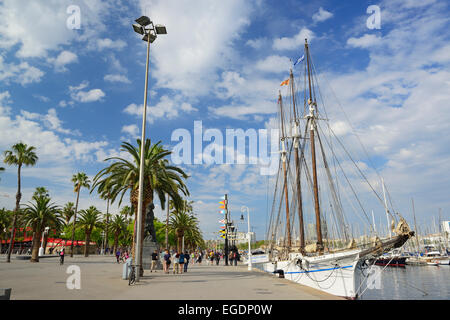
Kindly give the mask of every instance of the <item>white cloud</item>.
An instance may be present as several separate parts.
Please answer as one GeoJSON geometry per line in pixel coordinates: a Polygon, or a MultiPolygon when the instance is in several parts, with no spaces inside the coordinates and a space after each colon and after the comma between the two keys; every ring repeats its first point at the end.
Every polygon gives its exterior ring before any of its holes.
{"type": "Polygon", "coordinates": [[[89,85],[89,82],[85,81],[80,84],[80,85],[75,87],[71,86],[69,86],[70,95],[73,100],[76,101],[84,103],[90,102],[94,102],[102,99],[105,95],[105,93],[100,89],[92,89],[88,91],[81,91],[84,89],[89,85]]]}
{"type": "Polygon", "coordinates": [[[104,76],[104,80],[110,82],[116,82],[127,83],[131,83],[131,82],[125,75],[115,74],[108,74],[104,76]]]}
{"type": "Polygon", "coordinates": [[[97,43],[97,49],[101,51],[105,49],[115,49],[120,50],[124,48],[127,45],[125,41],[118,39],[120,40],[112,40],[108,38],[104,38],[106,39],[98,39],[96,45],[97,43]]]}
{"type": "Polygon", "coordinates": [[[312,16],[312,20],[315,22],[322,22],[332,17],[333,15],[332,13],[325,10],[321,7],[320,7],[318,12],[317,12],[312,16]]]}
{"type": "Polygon", "coordinates": [[[4,63],[4,60],[2,56],[0,56],[0,81],[4,81],[7,85],[11,81],[19,83],[23,86],[32,83],[36,82],[40,82],[44,72],[37,68],[29,65],[28,62],[22,62],[19,64],[12,64],[4,63]]]}
{"type": "MultiPolygon", "coordinates": [[[[233,46],[234,41],[238,39],[245,30],[245,26],[249,25],[250,21],[251,5],[246,2],[234,0],[212,2],[207,0],[192,1],[186,0],[167,1],[155,0],[140,0],[142,12],[146,12],[146,8],[151,8],[152,16],[159,18],[155,23],[160,23],[167,26],[168,36],[160,35],[153,45],[154,49],[152,56],[155,61],[152,77],[156,80],[159,87],[169,88],[179,91],[187,97],[195,97],[208,94],[212,90],[216,77],[216,71],[228,65],[235,53],[233,46]]],[[[141,41],[143,56],[145,43],[141,41]]]]}
{"type": "Polygon", "coordinates": [[[106,1],[98,0],[92,0],[83,2],[79,1],[75,3],[80,7],[81,15],[81,30],[72,30],[67,27],[67,20],[69,16],[66,11],[69,5],[74,4],[68,1],[52,0],[31,1],[25,0],[3,0],[0,5],[0,47],[10,49],[16,45],[20,45],[16,55],[21,58],[36,57],[48,57],[48,51],[57,50],[63,45],[67,45],[73,41],[94,41],[105,28],[102,22],[106,17],[106,13],[113,11],[114,6],[106,1]]]}
{"type": "Polygon", "coordinates": [[[304,44],[305,39],[308,39],[308,42],[314,38],[314,33],[310,30],[306,28],[302,28],[295,36],[291,37],[285,37],[274,39],[273,44],[273,49],[278,50],[292,50],[297,49],[304,44]]]}
{"type": "Polygon", "coordinates": [[[292,63],[288,57],[275,55],[272,55],[267,57],[263,60],[257,61],[255,68],[262,71],[268,72],[281,73],[279,72],[285,73],[289,71],[289,67],[293,64],[292,63]]]}
{"type": "Polygon", "coordinates": [[[347,44],[353,47],[366,48],[379,45],[382,41],[382,39],[373,34],[366,34],[360,38],[356,38],[352,37],[347,40],[347,44]]]}
{"type": "Polygon", "coordinates": [[[64,67],[68,64],[73,63],[78,61],[78,58],[76,54],[67,50],[63,50],[56,58],[48,59],[49,62],[54,64],[55,70],[58,72],[64,72],[68,69],[64,67]]]}
{"type": "Polygon", "coordinates": [[[121,132],[124,132],[128,134],[132,137],[135,138],[139,136],[140,129],[139,129],[137,125],[133,124],[129,125],[127,125],[122,127],[121,132]]]}
{"type": "MultiPolygon", "coordinates": [[[[182,97],[178,95],[171,97],[165,95],[160,98],[160,101],[153,106],[147,107],[147,118],[150,123],[152,123],[157,119],[174,119],[180,116],[180,112],[185,113],[191,113],[199,110],[190,104],[186,102],[182,101],[182,97]]],[[[127,106],[124,110],[125,113],[138,117],[142,117],[143,105],[137,105],[133,103],[127,106]]]]}

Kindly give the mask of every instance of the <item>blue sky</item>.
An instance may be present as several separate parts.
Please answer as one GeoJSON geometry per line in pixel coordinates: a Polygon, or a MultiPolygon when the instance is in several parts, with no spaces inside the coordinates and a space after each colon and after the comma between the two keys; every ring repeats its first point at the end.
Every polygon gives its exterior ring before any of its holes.
{"type": "MultiPolygon", "coordinates": [[[[225,128],[261,129],[273,127],[277,109],[276,101],[280,82],[288,78],[289,60],[302,56],[304,38],[308,37],[321,88],[324,92],[330,117],[343,140],[355,141],[334,97],[334,92],[378,170],[385,180],[396,207],[411,223],[411,198],[414,198],[419,223],[429,226],[441,207],[443,218],[449,218],[450,120],[449,33],[449,8],[446,2],[429,0],[387,1],[283,1],[166,1],[34,0],[4,0],[0,6],[0,152],[20,140],[37,147],[39,159],[37,166],[23,170],[23,202],[28,201],[35,187],[46,186],[59,205],[75,200],[70,180],[73,173],[84,170],[91,178],[104,166],[103,159],[111,155],[118,155],[121,141],[132,141],[140,135],[141,113],[143,103],[146,47],[130,26],[138,16],[147,15],[157,23],[166,24],[168,35],[158,37],[151,49],[149,113],[147,135],[172,149],[171,133],[181,127],[192,132],[195,120],[201,120],[204,128],[216,128],[225,133],[225,128]],[[381,8],[381,29],[369,29],[366,22],[370,15],[366,11],[371,4],[381,8]],[[81,29],[68,29],[69,5],[80,7],[81,29]]],[[[267,217],[268,178],[260,175],[257,165],[183,165],[191,176],[187,182],[206,238],[219,229],[218,202],[224,193],[228,193],[233,218],[239,217],[242,204],[250,207],[254,229],[259,239],[264,235],[267,217]]],[[[5,166],[0,183],[0,207],[13,208],[16,189],[16,169],[5,166]]],[[[107,204],[86,191],[81,194],[80,209],[93,205],[104,211],[107,204]]],[[[383,208],[367,199],[369,211],[374,210],[378,221],[384,222],[383,208]]],[[[375,174],[367,168],[367,174],[378,190],[382,188],[375,174]]],[[[164,215],[157,206],[157,217],[164,215]]]]}

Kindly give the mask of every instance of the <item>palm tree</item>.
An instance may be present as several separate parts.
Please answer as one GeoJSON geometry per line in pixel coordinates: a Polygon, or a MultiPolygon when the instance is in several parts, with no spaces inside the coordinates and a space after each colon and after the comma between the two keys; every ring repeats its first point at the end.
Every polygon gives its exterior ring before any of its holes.
{"type": "Polygon", "coordinates": [[[70,202],[66,203],[62,210],[62,215],[65,221],[65,225],[68,226],[72,217],[74,216],[75,210],[74,204],[75,203],[70,202]]]}
{"type": "Polygon", "coordinates": [[[21,169],[23,165],[27,166],[31,166],[35,165],[38,159],[37,155],[34,151],[35,147],[31,146],[27,146],[25,143],[19,142],[11,147],[11,150],[4,151],[4,163],[10,165],[14,165],[18,167],[18,190],[16,196],[16,204],[14,212],[14,216],[12,225],[12,229],[10,241],[7,258],[7,262],[9,263],[11,254],[14,244],[14,238],[18,213],[20,208],[21,192],[21,169]]]}
{"type": "Polygon", "coordinates": [[[79,200],[79,196],[81,188],[84,187],[90,189],[90,184],[89,186],[90,181],[85,173],[81,172],[76,173],[78,174],[73,175],[72,180],[74,184],[74,190],[77,194],[76,204],[75,208],[73,224],[72,232],[71,251],[70,256],[73,257],[73,250],[75,233],[76,223],[76,218],[79,200]]]}
{"type": "Polygon", "coordinates": [[[127,205],[128,206],[125,206],[121,209],[120,214],[124,216],[125,219],[130,218],[133,216],[133,211],[131,207],[127,205]]]}
{"type": "Polygon", "coordinates": [[[30,202],[30,205],[27,204],[24,212],[24,216],[25,226],[31,226],[34,233],[33,238],[33,244],[32,251],[31,262],[39,262],[39,258],[38,255],[41,235],[44,230],[47,226],[59,227],[63,223],[62,219],[59,214],[59,207],[54,204],[49,202],[51,201],[50,197],[42,196],[37,197],[33,197],[34,202],[30,202]]]}
{"type": "Polygon", "coordinates": [[[47,189],[44,187],[36,187],[36,189],[33,195],[33,197],[40,197],[42,196],[49,197],[49,193],[47,189]]]}
{"type": "Polygon", "coordinates": [[[111,231],[114,235],[113,253],[114,252],[116,252],[118,247],[118,243],[120,234],[125,230],[127,225],[125,217],[122,215],[115,215],[111,222],[111,231]]]}
{"type": "Polygon", "coordinates": [[[182,248],[182,243],[183,237],[187,234],[193,235],[197,232],[198,226],[198,222],[197,218],[193,215],[192,210],[192,201],[183,200],[183,206],[180,208],[174,208],[169,219],[169,228],[175,232],[177,239],[177,248],[179,253],[182,248]]]}
{"type": "MultiPolygon", "coordinates": [[[[179,192],[185,195],[190,195],[183,180],[188,177],[183,170],[177,167],[169,165],[169,161],[164,158],[171,154],[171,151],[166,150],[158,143],[152,145],[150,139],[146,139],[144,147],[144,155],[145,159],[142,214],[141,227],[144,231],[146,212],[147,207],[154,201],[154,191],[158,196],[163,210],[166,201],[165,194],[168,193],[178,206],[182,201],[179,192]]],[[[118,157],[113,157],[105,159],[104,161],[115,160],[111,165],[103,169],[95,176],[94,181],[93,188],[98,188],[99,193],[109,190],[112,204],[119,195],[119,207],[126,192],[130,191],[130,201],[132,206],[135,210],[135,222],[137,217],[139,187],[140,156],[141,140],[137,139],[137,147],[123,141],[121,150],[129,153],[132,158],[131,161],[118,157]]],[[[133,237],[132,255],[135,256],[135,242],[136,236],[133,237]]],[[[141,237],[141,261],[138,263],[142,266],[142,247],[143,237],[141,237]]],[[[142,267],[139,273],[143,273],[142,267]]]]}
{"type": "Polygon", "coordinates": [[[89,252],[89,245],[92,232],[95,227],[100,227],[101,223],[101,213],[95,206],[91,206],[87,209],[81,211],[80,216],[79,223],[79,227],[83,228],[85,233],[85,241],[84,256],[88,258],[89,252]]]}

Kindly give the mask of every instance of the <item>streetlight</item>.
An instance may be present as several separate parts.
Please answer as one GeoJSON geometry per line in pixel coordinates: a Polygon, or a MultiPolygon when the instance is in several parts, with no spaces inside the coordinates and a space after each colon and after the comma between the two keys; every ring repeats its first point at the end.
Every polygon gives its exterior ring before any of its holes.
{"type": "Polygon", "coordinates": [[[167,34],[166,28],[161,25],[154,26],[152,21],[147,16],[142,16],[134,21],[139,24],[133,24],[133,28],[135,32],[145,36],[141,39],[147,42],[147,50],[146,73],[145,83],[144,104],[143,110],[142,131],[140,158],[139,186],[137,224],[137,235],[135,253],[136,282],[138,282],[140,278],[140,260],[141,256],[140,247],[140,241],[142,237],[142,228],[141,224],[142,218],[143,193],[144,175],[144,157],[145,135],[147,101],[148,84],[149,60],[150,43],[154,42],[157,37],[157,34],[167,34]]]}
{"type": "Polygon", "coordinates": [[[40,257],[44,255],[45,251],[43,247],[43,245],[45,234],[47,234],[49,229],[49,227],[45,227],[45,228],[42,234],[41,247],[39,248],[39,252],[38,256],[40,257]]]}
{"type": "MultiPolygon", "coordinates": [[[[242,206],[241,208],[241,212],[247,211],[248,228],[248,232],[247,235],[249,248],[248,259],[248,270],[251,271],[252,269],[252,262],[251,243],[251,238],[250,227],[250,223],[249,208],[246,206],[242,206]]],[[[244,218],[242,214],[241,216],[241,220],[244,220],[244,218]]]]}

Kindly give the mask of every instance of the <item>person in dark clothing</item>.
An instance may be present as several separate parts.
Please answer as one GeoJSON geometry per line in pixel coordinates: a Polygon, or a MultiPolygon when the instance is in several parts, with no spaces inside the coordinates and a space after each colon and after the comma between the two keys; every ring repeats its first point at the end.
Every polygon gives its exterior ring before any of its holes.
{"type": "Polygon", "coordinates": [[[221,253],[217,252],[215,254],[216,265],[219,265],[220,259],[220,254],[221,253]]]}
{"type": "Polygon", "coordinates": [[[184,272],[187,272],[189,262],[190,258],[190,256],[188,252],[189,251],[185,251],[184,257],[185,259],[184,268],[184,272]]]}
{"type": "Polygon", "coordinates": [[[159,256],[157,250],[153,250],[155,251],[152,254],[152,259],[150,272],[152,272],[154,269],[156,273],[157,264],[159,256]]]}

